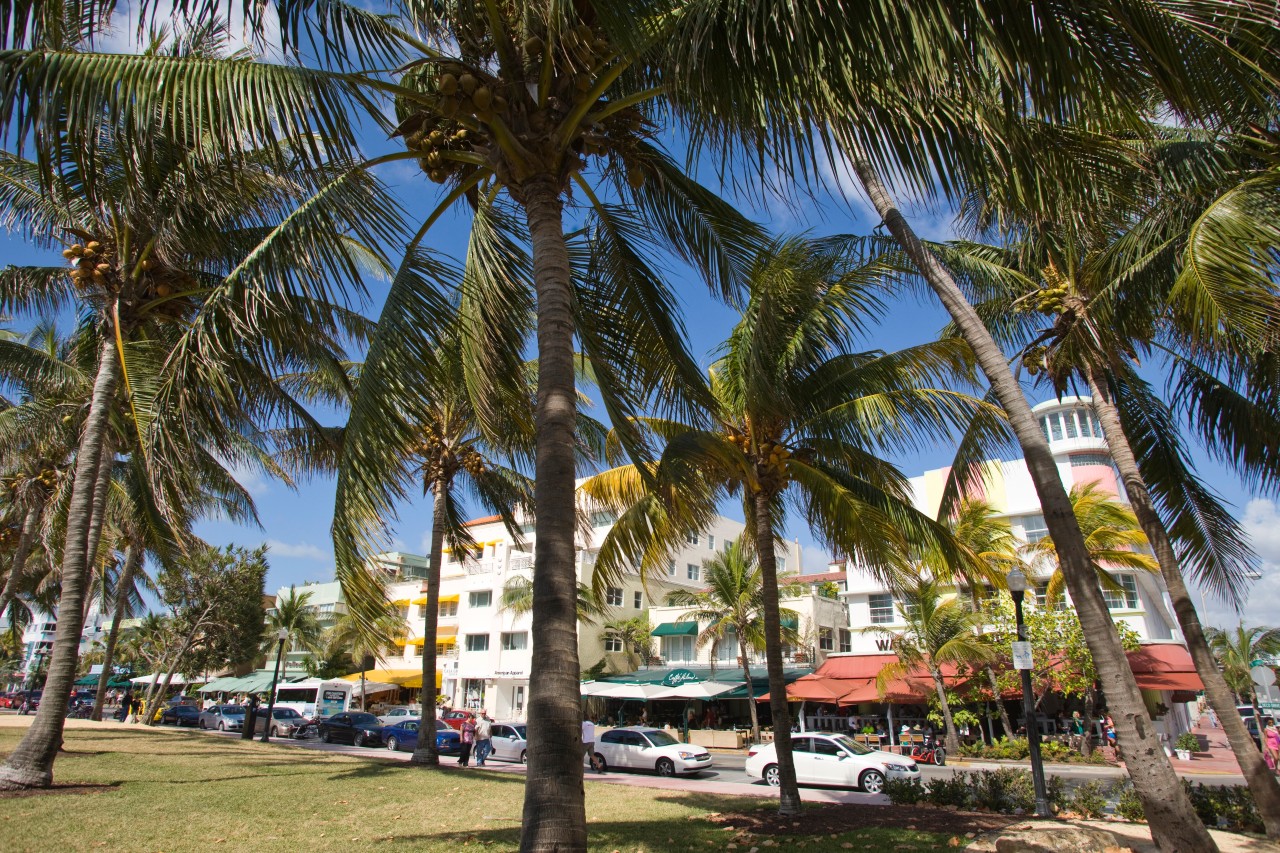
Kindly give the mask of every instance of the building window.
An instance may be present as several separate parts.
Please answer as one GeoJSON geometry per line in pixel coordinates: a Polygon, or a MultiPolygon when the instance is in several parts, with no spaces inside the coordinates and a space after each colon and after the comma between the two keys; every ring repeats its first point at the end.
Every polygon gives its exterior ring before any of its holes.
{"type": "Polygon", "coordinates": [[[699,544],[699,534],[695,533],[688,533],[687,536],[687,544],[695,546],[699,544]]]}
{"type": "Polygon", "coordinates": [[[623,597],[623,589],[615,587],[608,587],[606,591],[606,601],[608,605],[622,607],[623,597]]]}
{"type": "Polygon", "coordinates": [[[852,648],[851,635],[851,631],[847,629],[839,629],[839,651],[843,653],[851,652],[852,648]]]}
{"type": "Polygon", "coordinates": [[[611,525],[616,521],[617,516],[610,512],[604,511],[600,511],[591,514],[591,523],[593,527],[602,527],[611,525]]]}
{"type": "Polygon", "coordinates": [[[894,601],[891,592],[881,594],[874,594],[869,596],[870,614],[870,624],[889,624],[894,622],[894,601]]]}
{"type": "Polygon", "coordinates": [[[505,632],[501,634],[502,651],[520,651],[528,648],[528,632],[505,632]]]}
{"type": "Polygon", "coordinates": [[[436,653],[438,657],[443,657],[449,655],[453,650],[455,644],[449,643],[436,643],[436,653]]]}
{"type": "Polygon", "coordinates": [[[1042,515],[1037,514],[1022,517],[1021,521],[1024,532],[1024,537],[1028,543],[1035,543],[1047,537],[1049,533],[1047,526],[1042,515]]]}
{"type": "Polygon", "coordinates": [[[638,590],[633,592],[633,605],[635,609],[643,609],[643,592],[638,590]]]}
{"type": "Polygon", "coordinates": [[[604,649],[606,652],[619,653],[623,651],[623,642],[621,636],[612,633],[606,635],[604,639],[604,649]]]}
{"type": "Polygon", "coordinates": [[[411,643],[407,643],[405,649],[405,658],[408,660],[413,660],[416,656],[416,647],[411,643]]]}
{"type": "Polygon", "coordinates": [[[832,651],[834,648],[833,631],[829,628],[819,628],[819,649],[825,651],[832,651]]]}
{"type": "Polygon", "coordinates": [[[715,539],[714,535],[707,535],[707,544],[708,550],[715,551],[715,539]]]}
{"type": "Polygon", "coordinates": [[[717,661],[721,663],[734,664],[738,663],[739,651],[739,646],[738,637],[735,631],[727,627],[725,633],[717,645],[716,654],[717,661]]]}
{"type": "Polygon", "coordinates": [[[452,618],[457,616],[458,610],[458,601],[446,601],[440,602],[438,614],[440,618],[452,618]]]}
{"type": "Polygon", "coordinates": [[[1119,574],[1111,576],[1123,590],[1119,591],[1103,587],[1102,592],[1108,608],[1113,610],[1128,609],[1138,609],[1138,598],[1135,578],[1131,575],[1119,574]]]}
{"type": "Polygon", "coordinates": [[[700,579],[701,567],[697,564],[689,563],[691,564],[687,564],[687,579],[696,581],[700,579]]]}
{"type": "Polygon", "coordinates": [[[1063,413],[1065,423],[1066,437],[1070,439],[1079,437],[1077,426],[1076,413],[1072,411],[1063,413]]]}
{"type": "Polygon", "coordinates": [[[484,590],[482,591],[473,591],[469,593],[469,607],[474,608],[483,608],[490,607],[492,603],[492,590],[484,590]]]}
{"type": "Polygon", "coordinates": [[[694,637],[686,635],[662,638],[662,653],[668,664],[675,663],[689,663],[695,660],[694,637]]]}
{"type": "Polygon", "coordinates": [[[470,652],[479,652],[488,651],[490,638],[488,634],[467,634],[465,640],[466,650],[470,652]]]}
{"type": "Polygon", "coordinates": [[[1112,461],[1109,455],[1105,453],[1079,453],[1068,456],[1071,467],[1096,466],[1111,466],[1112,461]]]}
{"type": "Polygon", "coordinates": [[[677,564],[675,558],[669,560],[668,573],[670,577],[676,577],[677,573],[677,564]]]}
{"type": "Polygon", "coordinates": [[[525,697],[525,687],[522,685],[518,685],[513,688],[513,699],[512,703],[514,711],[518,714],[524,711],[525,697]]]}

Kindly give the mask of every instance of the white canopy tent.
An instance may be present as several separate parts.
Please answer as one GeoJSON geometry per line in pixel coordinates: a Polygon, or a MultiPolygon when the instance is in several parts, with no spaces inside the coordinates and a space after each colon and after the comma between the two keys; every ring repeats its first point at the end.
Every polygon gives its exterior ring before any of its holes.
{"type": "Polygon", "coordinates": [[[672,689],[659,684],[633,683],[618,683],[593,693],[592,695],[608,698],[637,699],[646,700],[656,698],[661,694],[668,692],[672,689]]]}
{"type": "MultiPolygon", "coordinates": [[[[159,685],[163,684],[166,677],[166,673],[155,673],[137,677],[130,679],[131,683],[136,684],[150,684],[153,682],[159,685]]],[[[180,686],[186,685],[188,681],[183,674],[174,674],[170,682],[171,685],[180,686]]]]}
{"type": "Polygon", "coordinates": [[[714,697],[733,690],[741,686],[745,682],[726,682],[704,681],[687,683],[669,688],[662,688],[661,692],[647,697],[654,699],[673,699],[677,698],[694,699],[705,699],[714,697]]]}
{"type": "Polygon", "coordinates": [[[389,691],[398,690],[399,686],[394,684],[379,682],[368,681],[363,684],[363,692],[362,685],[358,682],[353,685],[352,696],[368,695],[389,691]]]}

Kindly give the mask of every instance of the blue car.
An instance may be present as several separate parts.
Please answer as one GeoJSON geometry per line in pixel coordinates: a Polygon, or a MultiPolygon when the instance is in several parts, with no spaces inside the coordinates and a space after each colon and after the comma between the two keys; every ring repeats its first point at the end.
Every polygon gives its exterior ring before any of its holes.
{"type": "MultiPolygon", "coordinates": [[[[383,738],[389,750],[396,751],[402,750],[411,751],[417,749],[420,721],[415,719],[402,722],[383,728],[383,738]]],[[[444,755],[455,755],[460,753],[460,733],[454,730],[441,721],[436,719],[436,744],[438,753],[444,755]]]]}

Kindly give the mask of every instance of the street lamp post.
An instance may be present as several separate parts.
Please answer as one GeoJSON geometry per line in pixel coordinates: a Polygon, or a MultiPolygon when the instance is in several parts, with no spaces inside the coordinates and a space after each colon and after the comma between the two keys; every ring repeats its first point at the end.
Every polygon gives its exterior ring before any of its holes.
{"type": "Polygon", "coordinates": [[[289,634],[288,629],[282,628],[277,631],[278,643],[278,649],[273,678],[270,689],[265,721],[261,741],[265,743],[269,742],[270,732],[273,719],[273,709],[276,692],[276,685],[280,676],[280,669],[284,646],[289,634]]]}
{"type": "Polygon", "coordinates": [[[1035,710],[1031,674],[1031,652],[1023,616],[1023,601],[1029,580],[1021,570],[1015,568],[1007,575],[1007,585],[1014,603],[1018,642],[1015,646],[1014,665],[1021,673],[1022,693],[1036,804],[1036,814],[1041,817],[1050,817],[1043,763],[1040,748],[1040,733],[1035,710]]]}

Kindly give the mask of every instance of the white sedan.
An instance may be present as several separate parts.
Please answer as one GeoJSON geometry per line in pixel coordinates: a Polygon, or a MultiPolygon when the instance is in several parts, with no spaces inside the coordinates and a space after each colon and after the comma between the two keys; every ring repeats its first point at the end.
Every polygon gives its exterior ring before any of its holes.
{"type": "Polygon", "coordinates": [[[679,742],[665,730],[637,726],[609,730],[600,736],[596,744],[597,763],[601,770],[613,769],[651,770],[662,776],[671,776],[683,773],[694,773],[712,768],[711,755],[704,747],[679,742]]]}
{"type": "MultiPolygon", "coordinates": [[[[920,779],[919,770],[914,759],[887,752],[873,750],[842,734],[805,733],[793,735],[791,740],[794,764],[798,783],[858,788],[867,793],[877,794],[883,790],[886,779],[920,779]]],[[[775,744],[770,743],[751,746],[745,766],[747,775],[777,787],[780,783],[775,744]]]]}
{"type": "Polygon", "coordinates": [[[492,725],[491,736],[492,753],[489,757],[522,763],[526,763],[527,740],[527,726],[522,723],[496,723],[492,725]]]}
{"type": "Polygon", "coordinates": [[[421,713],[406,706],[389,708],[377,717],[378,721],[385,726],[393,725],[411,720],[420,719],[421,713]]]}

